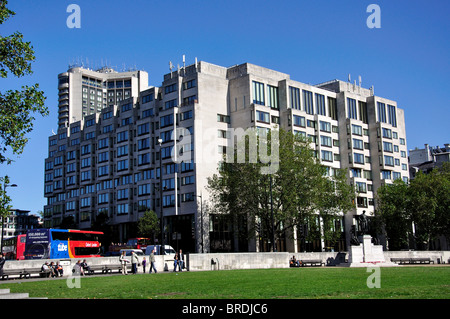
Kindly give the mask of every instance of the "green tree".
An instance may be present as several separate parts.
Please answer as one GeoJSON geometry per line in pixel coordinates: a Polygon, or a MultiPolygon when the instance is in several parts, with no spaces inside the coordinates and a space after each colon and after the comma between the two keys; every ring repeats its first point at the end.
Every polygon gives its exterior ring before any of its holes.
{"type": "MultiPolygon", "coordinates": [[[[13,161],[7,153],[11,151],[13,155],[18,155],[22,153],[28,141],[27,134],[33,130],[34,112],[44,116],[48,115],[48,110],[44,105],[45,98],[43,92],[39,90],[39,85],[35,84],[31,86],[24,85],[20,90],[8,90],[5,92],[0,91],[0,164],[4,163],[9,164],[13,161]]],[[[16,32],[8,36],[0,35],[0,76],[6,79],[9,73],[18,78],[32,74],[31,62],[35,60],[33,48],[29,42],[24,42],[23,36],[20,32],[16,32]]],[[[2,24],[16,13],[6,7],[7,1],[4,0],[0,2],[0,24],[2,24]]],[[[10,199],[6,194],[2,187],[1,194],[1,215],[4,216],[8,215],[10,199]]],[[[4,185],[9,183],[8,177],[2,177],[0,182],[4,185]]]]}
{"type": "Polygon", "coordinates": [[[159,235],[160,231],[159,227],[160,225],[159,220],[155,212],[151,210],[147,210],[144,214],[142,218],[138,221],[138,230],[139,236],[141,236],[149,238],[154,238],[159,235]]]}
{"type": "Polygon", "coordinates": [[[385,234],[388,240],[390,250],[398,250],[408,248],[408,239],[409,235],[412,231],[412,223],[410,207],[410,197],[408,185],[398,178],[392,185],[387,184],[379,188],[377,192],[377,208],[375,212],[375,223],[378,233],[385,234]]]}
{"type": "Polygon", "coordinates": [[[435,169],[431,172],[427,174],[420,171],[408,185],[397,179],[393,184],[383,186],[378,189],[377,200],[376,220],[380,230],[385,232],[389,240],[389,249],[394,250],[408,248],[408,240],[414,229],[415,240],[418,249],[430,249],[430,243],[440,235],[445,235],[448,241],[450,237],[450,164],[446,163],[441,169],[435,169]]]}
{"type": "Polygon", "coordinates": [[[415,228],[415,238],[419,249],[430,249],[430,243],[440,235],[444,235],[448,238],[449,232],[448,228],[450,215],[450,184],[448,164],[440,170],[436,168],[427,174],[419,172],[411,182],[409,187],[411,204],[410,209],[415,228]]]}
{"type": "MultiPolygon", "coordinates": [[[[264,168],[267,168],[266,159],[258,153],[257,161],[251,161],[250,146],[241,138],[237,144],[231,162],[229,157],[219,166],[219,172],[208,179],[208,187],[214,214],[229,214],[235,225],[235,231],[242,225],[242,220],[246,221],[247,237],[252,238],[258,237],[276,241],[286,235],[294,235],[295,227],[302,226],[307,223],[312,225],[311,221],[316,218],[318,213],[335,216],[338,212],[347,211],[352,205],[354,194],[351,187],[346,184],[345,174],[339,171],[336,176],[326,177],[327,168],[321,165],[314,155],[313,151],[310,147],[310,141],[279,128],[276,132],[279,139],[272,139],[273,130],[268,133],[267,139],[255,137],[256,130],[244,137],[249,145],[252,140],[257,142],[257,150],[262,146],[267,146],[269,155],[278,150],[278,158],[269,163],[278,168],[270,174],[265,174],[264,168]],[[239,154],[245,154],[245,162],[239,161],[239,154]],[[272,145],[273,140],[278,145],[272,145]]],[[[309,231],[308,235],[312,235],[314,231],[309,231]]]]}

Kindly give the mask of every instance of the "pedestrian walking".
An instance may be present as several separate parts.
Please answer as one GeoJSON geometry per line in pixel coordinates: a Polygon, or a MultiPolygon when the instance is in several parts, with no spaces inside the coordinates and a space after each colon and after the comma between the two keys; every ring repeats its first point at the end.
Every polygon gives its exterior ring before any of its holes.
{"type": "Polygon", "coordinates": [[[3,268],[6,261],[5,254],[3,253],[1,253],[0,262],[0,277],[3,276],[3,268]]]}
{"type": "Polygon", "coordinates": [[[143,269],[143,273],[145,274],[146,270],[146,257],[143,257],[142,265],[143,269]]]}
{"type": "Polygon", "coordinates": [[[119,258],[122,268],[122,273],[123,275],[127,275],[128,274],[127,269],[127,263],[130,261],[126,259],[126,254],[124,250],[119,258]]]}
{"type": "Polygon", "coordinates": [[[153,272],[152,271],[153,268],[156,274],[157,272],[155,265],[156,260],[155,255],[155,247],[151,252],[149,259],[150,262],[150,266],[149,273],[153,272]]]}
{"type": "Polygon", "coordinates": [[[131,254],[132,271],[133,274],[135,274],[137,273],[137,266],[139,263],[139,259],[137,255],[136,255],[134,251],[132,251],[131,254]]]}

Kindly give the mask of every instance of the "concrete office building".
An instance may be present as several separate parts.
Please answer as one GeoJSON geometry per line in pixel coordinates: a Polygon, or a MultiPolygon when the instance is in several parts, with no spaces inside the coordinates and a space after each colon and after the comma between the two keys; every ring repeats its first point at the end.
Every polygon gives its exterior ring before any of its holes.
{"type": "MultiPolygon", "coordinates": [[[[408,179],[408,168],[404,114],[395,101],[375,96],[373,91],[352,83],[335,80],[317,85],[310,85],[291,80],[290,75],[247,63],[226,68],[201,61],[166,74],[160,86],[142,88],[146,81],[140,74],[136,92],[126,99],[112,101],[101,108],[97,106],[71,121],[71,110],[55,136],[49,137],[49,156],[45,161],[45,195],[49,201],[44,209],[46,227],[57,226],[65,216],[72,215],[79,228],[88,228],[100,213],[106,214],[119,242],[135,234],[136,223],[147,209],[152,209],[160,216],[162,206],[166,242],[185,251],[206,251],[253,251],[259,249],[254,241],[239,242],[231,227],[219,216],[208,213],[207,178],[214,174],[230,141],[230,129],[246,129],[251,127],[266,130],[277,126],[311,138],[311,145],[321,163],[329,168],[329,175],[337,168],[349,168],[349,182],[356,186],[359,194],[355,197],[356,209],[343,216],[336,226],[342,230],[343,238],[336,249],[345,249],[350,240],[349,231],[352,225],[358,225],[354,217],[364,212],[369,216],[373,214],[376,188],[397,178],[408,179]],[[160,185],[160,167],[162,167],[162,185],[160,185]]],[[[279,247],[288,251],[323,250],[326,244],[319,240],[306,246],[299,242],[286,239],[279,247]]],[[[100,72],[90,74],[92,79],[102,79],[100,72]]]]}

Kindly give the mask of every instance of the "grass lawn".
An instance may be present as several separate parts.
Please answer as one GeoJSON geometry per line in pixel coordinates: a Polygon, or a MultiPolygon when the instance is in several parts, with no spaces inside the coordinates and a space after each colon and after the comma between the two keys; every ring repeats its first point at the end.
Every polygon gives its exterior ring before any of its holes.
{"type": "Polygon", "coordinates": [[[251,270],[234,270],[151,274],[123,275],[82,277],[80,282],[81,288],[68,288],[66,279],[52,279],[36,281],[24,281],[19,282],[9,281],[0,282],[0,288],[10,288],[11,292],[28,292],[30,297],[67,298],[73,299],[82,298],[96,299],[100,298],[111,299],[263,299],[318,299],[326,298],[349,299],[367,298],[382,299],[450,299],[450,267],[405,266],[405,267],[380,268],[380,288],[367,288],[367,279],[372,273],[365,268],[338,268],[330,267],[251,270]]]}

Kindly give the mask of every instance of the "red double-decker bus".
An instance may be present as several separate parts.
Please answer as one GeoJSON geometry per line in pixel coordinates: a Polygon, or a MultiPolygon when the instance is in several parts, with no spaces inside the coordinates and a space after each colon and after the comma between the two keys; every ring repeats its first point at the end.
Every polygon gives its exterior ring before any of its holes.
{"type": "Polygon", "coordinates": [[[144,251],[149,244],[150,246],[150,239],[148,238],[133,238],[129,239],[126,246],[132,249],[141,249],[144,251]]]}
{"type": "Polygon", "coordinates": [[[26,234],[23,234],[3,240],[3,251],[1,252],[5,253],[5,258],[9,260],[21,260],[25,259],[24,255],[26,239],[26,234]]]}
{"type": "Polygon", "coordinates": [[[36,229],[27,231],[27,234],[25,252],[25,259],[43,259],[48,258],[52,259],[59,258],[75,258],[100,257],[100,252],[101,244],[99,239],[103,234],[102,232],[77,230],[51,229],[36,229]]]}

